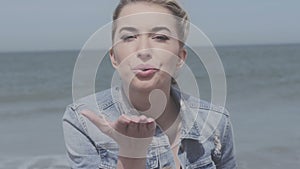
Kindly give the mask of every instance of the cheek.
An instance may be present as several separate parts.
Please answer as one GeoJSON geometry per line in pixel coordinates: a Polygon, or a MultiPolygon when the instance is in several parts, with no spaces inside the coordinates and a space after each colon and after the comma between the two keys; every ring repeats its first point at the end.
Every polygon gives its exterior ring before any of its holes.
{"type": "Polygon", "coordinates": [[[116,60],[117,60],[119,64],[125,60],[129,60],[127,59],[131,57],[129,56],[133,56],[134,52],[134,50],[132,50],[132,48],[122,45],[116,45],[115,47],[115,51],[114,49],[116,60]]]}
{"type": "Polygon", "coordinates": [[[129,57],[127,53],[123,53],[125,52],[121,50],[119,50],[115,52],[115,59],[117,63],[117,65],[116,69],[118,72],[120,76],[124,77],[128,77],[132,75],[131,66],[132,60],[131,58],[133,57],[129,57]]]}
{"type": "Polygon", "coordinates": [[[115,55],[114,56],[117,63],[120,64],[121,62],[124,58],[121,56],[123,56],[122,52],[123,54],[122,50],[120,50],[117,48],[115,48],[114,53],[115,55]]]}
{"type": "Polygon", "coordinates": [[[118,73],[122,80],[123,81],[127,83],[129,83],[134,77],[134,75],[130,69],[130,67],[124,62],[122,62],[118,67],[117,69],[116,69],[118,73]]]}
{"type": "Polygon", "coordinates": [[[176,62],[175,64],[174,60],[166,60],[166,61],[162,63],[161,61],[161,65],[162,64],[161,70],[166,74],[169,76],[173,76],[172,77],[175,75],[176,69],[176,62]]]}
{"type": "Polygon", "coordinates": [[[176,55],[176,54],[169,52],[168,53],[164,52],[165,53],[161,53],[160,57],[158,58],[163,65],[165,67],[169,69],[169,70],[173,70],[176,69],[177,65],[179,61],[179,56],[176,55]]]}

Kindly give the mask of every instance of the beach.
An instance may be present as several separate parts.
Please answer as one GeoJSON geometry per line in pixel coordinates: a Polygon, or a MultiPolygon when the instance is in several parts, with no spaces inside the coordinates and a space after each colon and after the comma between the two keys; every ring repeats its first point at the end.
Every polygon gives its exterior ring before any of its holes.
{"type": "MultiPolygon", "coordinates": [[[[280,169],[284,168],[297,169],[300,165],[300,122],[299,102],[300,98],[300,44],[292,44],[288,45],[272,45],[228,46],[216,47],[225,68],[227,83],[227,94],[226,107],[229,111],[234,130],[236,153],[240,169],[280,169]]],[[[0,53],[0,77],[1,81],[0,96],[0,169],[59,169],[68,168],[67,160],[64,143],[61,119],[67,105],[72,103],[72,73],[79,51],[50,51],[46,52],[20,52],[0,53]]],[[[200,62],[191,58],[187,63],[196,75],[201,95],[206,100],[210,98],[209,93],[210,89],[209,80],[204,68],[194,63],[200,62]]],[[[107,57],[100,66],[96,79],[96,92],[110,87],[110,80],[102,77],[111,77],[113,70],[107,57]]]]}

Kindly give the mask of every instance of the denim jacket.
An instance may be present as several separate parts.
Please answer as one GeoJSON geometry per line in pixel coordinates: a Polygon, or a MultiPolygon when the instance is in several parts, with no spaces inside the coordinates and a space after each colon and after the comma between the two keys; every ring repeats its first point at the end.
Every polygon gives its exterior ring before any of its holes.
{"type": "MultiPolygon", "coordinates": [[[[178,156],[182,169],[232,169],[236,168],[236,161],[234,151],[233,134],[230,120],[228,112],[223,108],[215,106],[191,96],[182,93],[172,87],[171,94],[180,105],[180,114],[182,122],[180,142],[178,156]]],[[[63,117],[63,125],[64,135],[67,153],[71,168],[78,169],[112,169],[116,168],[118,157],[118,146],[115,141],[103,133],[93,124],[79,112],[84,109],[89,109],[104,116],[107,120],[114,121],[123,113],[132,112],[130,106],[123,100],[121,89],[117,86],[112,88],[81,99],[68,106],[63,117]]],[[[168,138],[161,129],[157,126],[155,134],[148,150],[146,164],[146,169],[175,168],[175,164],[170,144],[168,138]]]]}

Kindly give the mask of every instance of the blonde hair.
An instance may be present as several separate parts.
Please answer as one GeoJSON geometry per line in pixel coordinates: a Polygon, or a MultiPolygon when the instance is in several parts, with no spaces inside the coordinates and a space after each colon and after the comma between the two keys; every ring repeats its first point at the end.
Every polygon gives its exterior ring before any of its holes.
{"type": "MultiPolygon", "coordinates": [[[[189,18],[186,11],[182,8],[176,0],[120,0],[120,1],[115,10],[113,16],[113,21],[115,21],[118,19],[121,11],[126,5],[133,3],[139,2],[143,2],[160,5],[161,6],[169,10],[174,16],[179,18],[177,29],[180,42],[181,45],[183,46],[187,38],[189,30],[189,18]]],[[[112,34],[112,38],[114,38],[115,34],[116,28],[115,22],[113,24],[112,34]]]]}

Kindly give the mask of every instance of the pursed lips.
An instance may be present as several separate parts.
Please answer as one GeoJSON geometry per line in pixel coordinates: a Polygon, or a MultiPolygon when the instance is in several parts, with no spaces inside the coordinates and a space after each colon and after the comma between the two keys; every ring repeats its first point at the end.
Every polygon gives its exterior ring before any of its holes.
{"type": "Polygon", "coordinates": [[[132,70],[136,76],[145,77],[149,77],[153,75],[158,71],[159,71],[159,68],[156,67],[152,65],[148,64],[142,64],[138,65],[132,68],[132,70]]]}
{"type": "Polygon", "coordinates": [[[148,64],[142,64],[138,65],[132,68],[133,71],[137,70],[144,71],[152,69],[153,70],[160,70],[158,68],[152,65],[148,64]]]}

